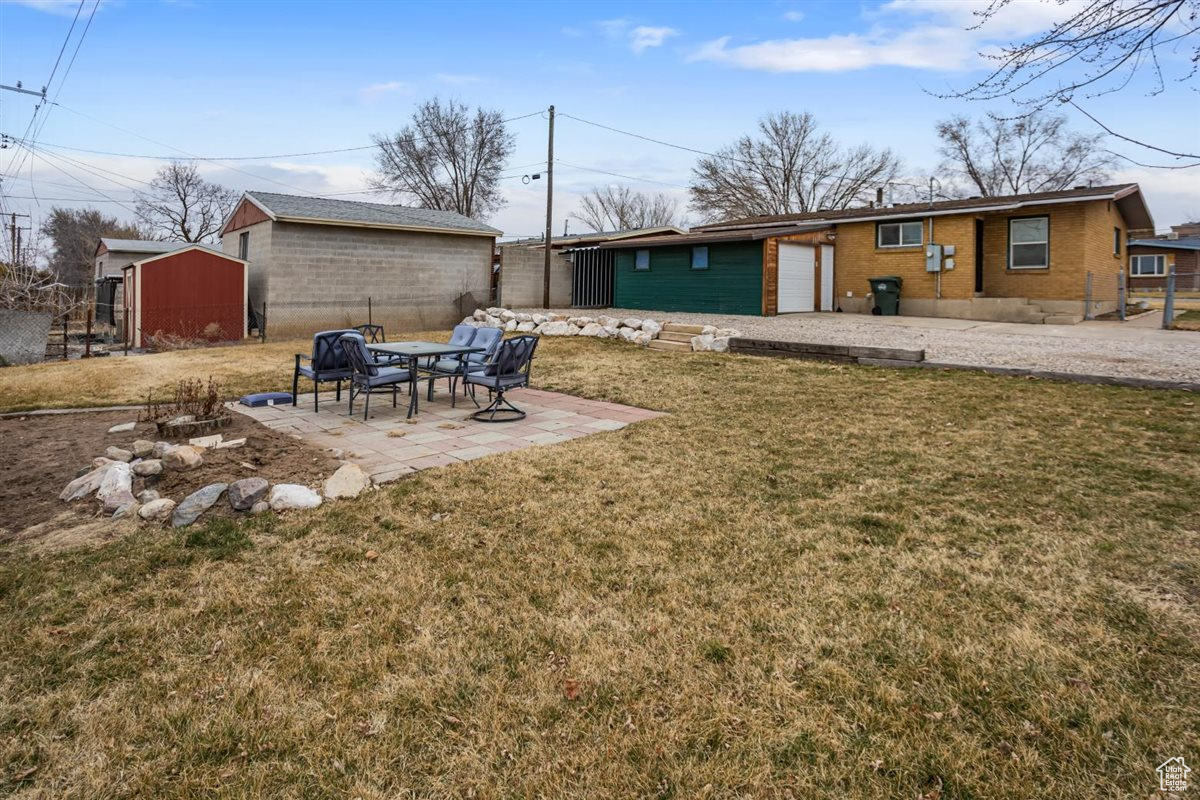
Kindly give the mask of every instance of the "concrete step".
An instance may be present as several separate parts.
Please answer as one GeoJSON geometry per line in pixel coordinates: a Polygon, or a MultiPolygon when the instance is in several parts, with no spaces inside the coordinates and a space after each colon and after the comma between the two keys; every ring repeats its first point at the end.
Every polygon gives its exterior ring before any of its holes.
{"type": "Polygon", "coordinates": [[[1047,315],[1043,321],[1046,324],[1075,325],[1080,323],[1084,318],[1080,315],[1059,314],[1057,315],[1047,315]]]}
{"type": "Polygon", "coordinates": [[[682,342],[666,340],[658,338],[650,341],[648,349],[676,352],[692,352],[690,341],[686,343],[682,342]]]}
{"type": "Polygon", "coordinates": [[[675,333],[680,333],[694,335],[699,335],[703,333],[704,326],[699,325],[676,323],[666,323],[663,327],[664,331],[675,333]]]}
{"type": "Polygon", "coordinates": [[[690,344],[692,337],[698,334],[675,332],[677,331],[669,331],[664,329],[657,337],[660,340],[685,343],[690,344]]]}

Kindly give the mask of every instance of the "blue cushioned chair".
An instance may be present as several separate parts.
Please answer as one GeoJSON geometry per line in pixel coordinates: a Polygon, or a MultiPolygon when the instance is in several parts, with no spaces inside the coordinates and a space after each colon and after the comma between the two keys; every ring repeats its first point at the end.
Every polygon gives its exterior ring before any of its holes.
{"type": "MultiPolygon", "coordinates": [[[[514,406],[505,398],[505,391],[529,385],[531,365],[539,337],[531,335],[522,335],[503,341],[499,346],[493,360],[477,371],[468,371],[463,380],[469,387],[481,386],[489,390],[493,397],[489,405],[473,413],[472,418],[484,422],[504,422],[517,421],[525,418],[526,413],[514,406]]],[[[474,401],[473,390],[471,396],[474,401]]]]}
{"type": "MultiPolygon", "coordinates": [[[[503,333],[500,329],[488,327],[476,329],[468,325],[460,325],[455,328],[456,335],[459,328],[467,328],[473,332],[473,339],[457,343],[453,334],[449,343],[486,348],[481,352],[465,354],[461,356],[439,359],[432,364],[432,368],[444,374],[438,377],[449,377],[451,384],[452,407],[456,407],[457,381],[470,372],[481,370],[493,358],[498,347],[503,338],[503,333]]],[[[464,382],[464,392],[467,387],[464,382]]]]}
{"type": "MultiPolygon", "coordinates": [[[[368,417],[370,396],[375,389],[391,387],[393,397],[393,407],[397,406],[397,386],[402,383],[411,383],[415,377],[413,368],[386,365],[374,360],[362,335],[356,332],[350,332],[340,337],[338,343],[351,367],[349,394],[349,414],[353,415],[353,403],[356,395],[365,392],[364,421],[368,417]]],[[[409,416],[412,412],[412,405],[410,401],[409,416]]]]}
{"type": "Polygon", "coordinates": [[[319,383],[337,381],[336,398],[340,402],[341,382],[351,377],[351,367],[338,343],[341,336],[355,331],[345,329],[319,332],[314,335],[311,355],[296,354],[293,379],[293,406],[297,405],[298,380],[302,376],[313,381],[314,403],[314,411],[318,410],[318,397],[319,383]],[[302,365],[302,361],[308,362],[307,366],[302,365]]]}

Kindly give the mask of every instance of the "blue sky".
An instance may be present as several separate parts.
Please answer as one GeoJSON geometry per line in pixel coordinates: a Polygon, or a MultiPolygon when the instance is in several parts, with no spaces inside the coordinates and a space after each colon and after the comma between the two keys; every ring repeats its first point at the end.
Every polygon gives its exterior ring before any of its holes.
{"type": "MultiPolygon", "coordinates": [[[[954,113],[982,114],[988,107],[934,98],[928,91],[966,85],[982,73],[977,51],[1003,39],[1042,29],[1062,10],[1055,4],[1019,1],[985,32],[968,32],[978,0],[892,0],[888,2],[636,3],[277,3],[134,0],[105,0],[97,11],[70,72],[62,77],[94,2],[87,0],[49,93],[60,105],[51,107],[37,137],[58,169],[32,157],[4,184],[5,208],[40,216],[53,205],[87,205],[85,198],[120,216],[157,161],[56,149],[61,146],[146,155],[250,156],[363,146],[374,134],[400,128],[418,101],[436,94],[522,116],[555,104],[558,111],[701,150],[713,150],[752,128],[760,115],[777,110],[811,111],[842,142],[890,146],[904,156],[906,177],[922,182],[937,166],[933,124],[954,113]]],[[[588,126],[560,115],[556,135],[556,231],[591,185],[622,182],[683,197],[694,155],[588,126]],[[602,174],[633,175],[635,182],[602,174]]],[[[38,88],[49,76],[78,6],[77,0],[1,0],[0,5],[0,83],[38,88]]],[[[369,150],[295,158],[203,164],[205,176],[238,188],[316,194],[365,189],[372,164],[369,150]]],[[[1167,147],[1192,148],[1200,115],[1195,90],[1176,84],[1151,97],[1143,80],[1118,95],[1088,101],[1087,109],[1131,136],[1146,136],[1167,147]]],[[[545,159],[545,119],[538,114],[511,123],[519,140],[505,188],[509,204],[490,221],[510,235],[536,235],[544,224],[544,187],[518,179],[545,159]]],[[[1160,228],[1200,211],[1195,169],[1175,172],[1128,167],[1114,177],[1142,183],[1160,228]]],[[[28,123],[36,99],[0,91],[0,132],[20,136],[28,123]]],[[[1115,149],[1145,162],[1152,154],[1114,144],[1115,149]]],[[[0,171],[11,171],[12,148],[0,152],[0,171]]],[[[1089,131],[1091,123],[1079,116],[1074,125],[1089,131]]]]}

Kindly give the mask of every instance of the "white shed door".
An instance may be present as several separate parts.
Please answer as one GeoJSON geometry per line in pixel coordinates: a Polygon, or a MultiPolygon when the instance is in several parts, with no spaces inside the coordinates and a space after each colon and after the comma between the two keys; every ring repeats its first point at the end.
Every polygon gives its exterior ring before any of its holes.
{"type": "Polygon", "coordinates": [[[821,260],[822,269],[821,284],[821,296],[820,311],[834,311],[834,247],[830,245],[822,245],[821,260]]]}
{"type": "Polygon", "coordinates": [[[778,254],[778,286],[777,309],[778,313],[800,312],[810,312],[815,310],[814,296],[815,284],[815,255],[813,246],[800,244],[780,242],[778,254]]]}

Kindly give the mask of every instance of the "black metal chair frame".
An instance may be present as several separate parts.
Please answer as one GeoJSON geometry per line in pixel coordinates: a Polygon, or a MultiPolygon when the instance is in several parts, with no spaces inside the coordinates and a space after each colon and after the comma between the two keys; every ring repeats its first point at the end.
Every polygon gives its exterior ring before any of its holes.
{"type": "Polygon", "coordinates": [[[324,331],[314,334],[313,349],[311,355],[295,354],[293,381],[293,406],[297,406],[298,385],[302,360],[312,364],[313,379],[314,411],[319,411],[319,387],[321,383],[336,382],[336,400],[340,401],[342,381],[349,379],[351,372],[349,365],[335,369],[325,370],[316,366],[327,363],[327,358],[337,359],[337,353],[341,352],[337,343],[342,335],[355,332],[347,328],[342,330],[324,331]],[[327,377],[322,377],[325,372],[332,373],[327,377]]]}
{"type": "Polygon", "coordinates": [[[504,395],[508,390],[529,386],[531,368],[539,337],[534,335],[524,335],[502,341],[497,349],[495,357],[483,372],[469,373],[464,376],[464,383],[471,386],[470,397],[478,409],[471,416],[474,420],[490,423],[515,422],[526,418],[526,413],[512,404],[504,395]],[[479,408],[474,392],[475,385],[489,389],[491,401],[486,407],[479,408]]]}
{"type": "Polygon", "coordinates": [[[367,324],[354,326],[353,330],[361,334],[366,342],[370,344],[386,343],[383,325],[367,324]]]}
{"type": "MultiPolygon", "coordinates": [[[[373,390],[390,384],[393,397],[393,408],[397,407],[398,384],[407,383],[411,388],[416,379],[415,369],[409,360],[402,357],[382,362],[373,357],[366,349],[365,337],[356,332],[350,332],[339,338],[338,342],[351,365],[351,376],[349,386],[348,416],[353,416],[353,405],[355,397],[365,391],[366,397],[364,404],[364,421],[368,418],[370,398],[373,390]],[[406,361],[406,371],[402,377],[398,376],[393,380],[379,386],[372,386],[370,379],[377,376],[380,368],[393,366],[406,361]],[[360,381],[360,376],[366,379],[360,381]]],[[[412,405],[411,400],[409,412],[411,416],[412,405]]]]}

